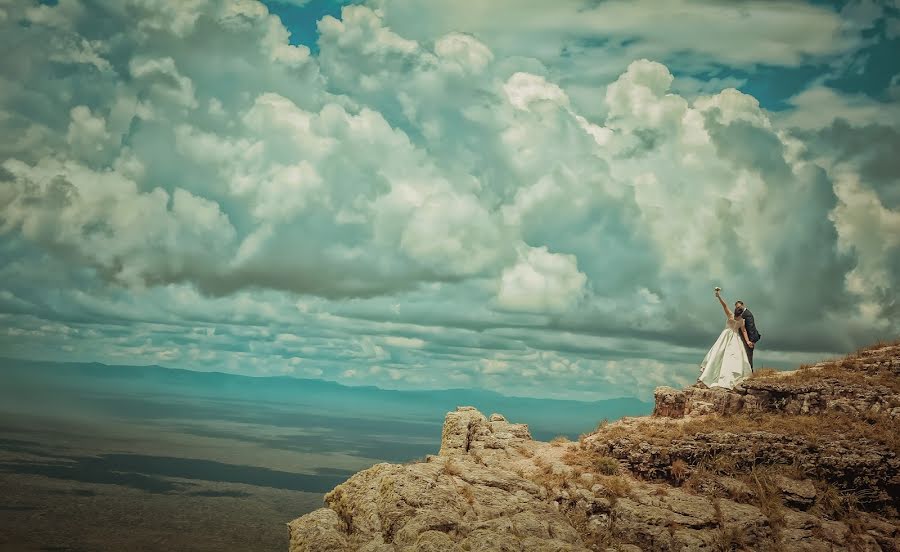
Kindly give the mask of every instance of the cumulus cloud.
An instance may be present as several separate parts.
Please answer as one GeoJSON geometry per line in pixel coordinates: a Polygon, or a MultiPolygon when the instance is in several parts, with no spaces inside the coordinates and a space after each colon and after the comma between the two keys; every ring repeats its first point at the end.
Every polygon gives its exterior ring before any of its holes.
{"type": "MultiPolygon", "coordinates": [[[[4,342],[23,354],[44,340],[79,358],[152,359],[206,369],[215,366],[406,386],[509,385],[521,395],[588,387],[605,396],[648,392],[657,383],[681,381],[722,321],[709,292],[717,284],[751,304],[770,349],[785,363],[796,353],[834,351],[897,332],[896,305],[885,299],[897,282],[897,205],[886,190],[895,173],[869,178],[878,163],[844,159],[822,145],[829,123],[811,122],[802,95],[789,118],[773,117],[754,97],[731,88],[681,93],[666,56],[632,59],[582,95],[535,57],[520,56],[497,28],[461,13],[455,26],[427,17],[415,28],[405,18],[412,6],[396,0],[348,7],[319,21],[318,53],[288,42],[288,30],[256,0],[169,2],[60,0],[55,6],[24,2],[8,5],[0,27],[23,51],[0,61],[0,126],[11,139],[0,144],[0,251],[12,261],[0,268],[4,342]],[[65,320],[68,333],[41,329],[65,320]]],[[[766,23],[761,51],[744,48],[718,53],[718,59],[746,66],[766,60],[786,64],[852,47],[832,15],[820,8],[793,6],[775,20],[770,9],[747,11],[748,21],[766,23]],[[790,37],[790,47],[769,52],[780,37],[790,37]],[[798,21],[822,23],[801,30],[798,21]]],[[[548,21],[533,9],[513,10],[520,27],[582,38],[593,26],[645,49],[662,35],[623,3],[609,2],[582,13],[566,4],[548,21]]],[[[738,34],[728,7],[701,5],[709,32],[738,34]]],[[[680,48],[694,26],[673,6],[677,30],[661,48],[680,48]]],[[[697,15],[695,3],[678,8],[697,15]]]]}
{"type": "Polygon", "coordinates": [[[517,263],[503,271],[497,296],[497,305],[508,310],[547,312],[562,312],[566,310],[584,294],[587,277],[577,269],[577,260],[574,255],[562,255],[549,252],[546,247],[529,248],[521,247],[519,253],[519,259],[517,263]]]}

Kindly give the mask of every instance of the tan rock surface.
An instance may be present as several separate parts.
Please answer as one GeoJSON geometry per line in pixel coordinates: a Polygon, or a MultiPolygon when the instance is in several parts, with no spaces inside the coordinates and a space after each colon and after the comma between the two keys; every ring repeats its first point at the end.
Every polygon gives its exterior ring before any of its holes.
{"type": "Polygon", "coordinates": [[[816,420],[835,415],[876,428],[897,429],[900,347],[892,346],[811,368],[800,376],[777,374],[750,380],[735,391],[659,388],[653,417],[625,419],[599,428],[578,442],[546,443],[532,440],[527,425],[511,423],[498,413],[487,416],[472,407],[459,407],[446,415],[439,454],[417,463],[377,465],[358,473],[326,495],[325,507],[288,523],[291,552],[348,551],[512,551],[825,550],[900,550],[900,526],[897,515],[900,462],[894,440],[870,430],[864,435],[833,428],[816,439],[816,420]]]}

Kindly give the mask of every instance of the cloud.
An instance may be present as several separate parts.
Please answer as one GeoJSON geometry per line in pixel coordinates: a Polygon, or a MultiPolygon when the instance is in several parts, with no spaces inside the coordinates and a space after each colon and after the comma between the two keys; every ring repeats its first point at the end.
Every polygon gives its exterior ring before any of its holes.
{"type": "Polygon", "coordinates": [[[534,248],[521,247],[519,253],[519,261],[515,265],[504,270],[501,276],[496,304],[501,308],[514,311],[563,312],[584,295],[587,277],[578,270],[575,256],[550,253],[546,247],[534,248]]]}
{"type": "Polygon", "coordinates": [[[863,94],[849,94],[840,92],[822,85],[818,85],[806,89],[788,100],[791,108],[779,116],[780,122],[785,126],[808,130],[820,129],[828,126],[838,119],[844,120],[856,127],[874,123],[900,125],[900,106],[894,102],[882,102],[863,94]]]}
{"type": "MultiPolygon", "coordinates": [[[[793,68],[832,63],[837,58],[849,60],[872,41],[863,35],[864,26],[823,5],[795,2],[789,4],[760,0],[736,4],[715,1],[635,2],[566,0],[554,3],[552,9],[539,0],[503,0],[462,11],[455,2],[440,0],[424,6],[409,0],[372,0],[382,11],[387,25],[401,35],[422,42],[449,32],[466,32],[484,42],[499,59],[517,57],[531,60],[537,65],[530,72],[554,75],[554,81],[564,89],[583,115],[603,118],[602,87],[619,76],[634,59],[646,58],[662,62],[680,77],[696,79],[681,85],[682,92],[696,88],[697,79],[707,82],[721,81],[725,86],[736,84],[735,71],[744,76],[761,67],[793,68]]],[[[707,88],[701,92],[711,95],[724,87],[707,88]]]]}
{"type": "Polygon", "coordinates": [[[551,12],[544,3],[534,0],[524,2],[506,0],[471,10],[460,10],[456,4],[448,1],[430,3],[419,24],[415,26],[417,5],[407,0],[383,0],[375,3],[383,9],[388,24],[408,36],[422,37],[438,36],[451,30],[463,30],[493,42],[492,46],[508,54],[510,49],[531,41],[533,51],[552,41],[599,39],[603,38],[634,42],[630,47],[637,55],[701,54],[720,61],[735,64],[772,64],[795,65],[801,63],[805,57],[835,53],[849,46],[853,39],[842,35],[842,20],[832,11],[811,5],[795,3],[786,6],[780,3],[761,1],[733,5],[716,2],[693,2],[681,1],[664,3],[611,1],[594,4],[571,0],[558,3],[551,12]]]}
{"type": "Polygon", "coordinates": [[[710,291],[715,284],[749,302],[777,362],[851,348],[900,330],[888,294],[897,284],[895,168],[886,153],[853,146],[875,136],[893,137],[892,119],[875,128],[871,104],[836,98],[849,127],[811,117],[814,96],[797,95],[792,113],[776,117],[738,89],[680,85],[671,61],[700,22],[715,37],[692,41],[686,65],[714,59],[745,66],[763,62],[790,64],[854,47],[831,12],[794,4],[776,21],[772,4],[754,3],[743,12],[716,3],[662,8],[676,30],[670,37],[628,5],[611,1],[581,12],[574,3],[538,12],[536,4],[511,12],[521,37],[467,12],[434,20],[447,6],[430,4],[416,27],[406,18],[413,6],[392,0],[379,9],[357,4],[319,22],[318,54],[288,43],[288,30],[257,1],[196,0],[177,4],[133,0],[87,3],[63,0],[55,5],[12,4],[0,26],[23,50],[0,61],[0,126],[10,139],[0,144],[0,252],[9,262],[0,268],[0,343],[21,356],[170,362],[201,369],[303,374],[393,387],[482,385],[536,395],[588,389],[578,396],[646,395],[654,384],[685,380],[723,322],[710,291]],[[558,60],[558,44],[534,39],[542,30],[569,45],[590,39],[593,28],[612,37],[608,80],[593,72],[574,89],[558,60]],[[759,47],[722,52],[716,40],[750,41],[746,23],[764,23],[759,47]],[[40,329],[56,324],[71,328],[65,333],[40,329]],[[659,56],[622,58],[659,49],[659,56]],[[770,53],[779,39],[788,47],[770,53]]]}
{"type": "Polygon", "coordinates": [[[304,6],[309,3],[310,0],[271,0],[272,2],[280,4],[285,4],[300,7],[304,6]]]}

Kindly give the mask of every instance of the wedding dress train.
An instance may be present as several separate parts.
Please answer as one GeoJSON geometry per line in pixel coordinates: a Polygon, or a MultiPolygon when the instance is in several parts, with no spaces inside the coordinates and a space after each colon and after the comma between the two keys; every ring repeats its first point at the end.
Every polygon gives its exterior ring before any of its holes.
{"type": "Polygon", "coordinates": [[[732,315],[726,322],[726,327],[719,336],[700,364],[701,374],[698,380],[708,387],[720,387],[730,389],[750,375],[752,371],[746,351],[743,344],[743,337],[741,333],[744,321],[741,317],[736,318],[732,315]]]}

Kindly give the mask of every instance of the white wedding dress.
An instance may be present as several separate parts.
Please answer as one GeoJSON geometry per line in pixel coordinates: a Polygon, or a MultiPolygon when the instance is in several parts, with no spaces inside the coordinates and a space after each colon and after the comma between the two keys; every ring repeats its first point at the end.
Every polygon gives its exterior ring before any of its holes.
{"type": "Polygon", "coordinates": [[[719,336],[700,364],[701,374],[698,381],[702,382],[708,387],[720,387],[730,389],[750,375],[752,371],[746,351],[743,344],[742,329],[744,325],[744,319],[739,317],[737,319],[732,315],[726,322],[726,327],[719,336]]]}

